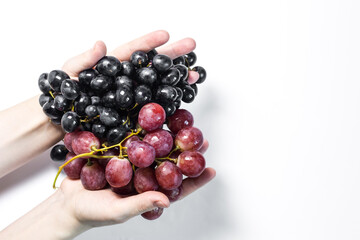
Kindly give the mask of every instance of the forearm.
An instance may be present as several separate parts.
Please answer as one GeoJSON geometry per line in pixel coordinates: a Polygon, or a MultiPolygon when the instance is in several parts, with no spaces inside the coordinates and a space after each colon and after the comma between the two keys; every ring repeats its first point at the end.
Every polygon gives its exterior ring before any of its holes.
{"type": "Polygon", "coordinates": [[[64,134],[60,126],[53,125],[43,112],[38,102],[38,96],[36,96],[15,106],[0,112],[0,127],[1,131],[0,146],[0,178],[28,162],[33,158],[53,145],[60,140],[61,140],[64,134]]]}
{"type": "Polygon", "coordinates": [[[0,232],[0,239],[7,239],[11,240],[24,239],[35,239],[58,240],[71,239],[90,228],[79,223],[66,204],[65,198],[60,189],[51,196],[35,208],[0,232]]]}

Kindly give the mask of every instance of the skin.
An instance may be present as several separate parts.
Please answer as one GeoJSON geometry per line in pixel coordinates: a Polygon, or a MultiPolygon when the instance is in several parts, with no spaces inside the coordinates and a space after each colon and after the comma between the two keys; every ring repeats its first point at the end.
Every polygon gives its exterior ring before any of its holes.
{"type": "MultiPolygon", "coordinates": [[[[123,197],[114,193],[109,189],[94,191],[85,190],[79,180],[71,180],[66,178],[51,196],[25,215],[0,232],[0,239],[70,239],[93,227],[122,223],[135,216],[158,207],[168,208],[170,204],[168,198],[160,192],[151,191],[129,197],[123,197]]],[[[0,112],[0,127],[3,136],[8,136],[0,139],[0,151],[1,155],[0,178],[27,163],[37,155],[49,148],[63,138],[64,134],[60,127],[49,122],[38,103],[38,95],[32,98],[6,110],[0,112]],[[19,116],[26,115],[31,112],[32,118],[25,121],[19,116]],[[27,151],[17,151],[26,147],[27,151]]],[[[118,47],[108,54],[117,57],[120,61],[128,60],[132,52],[138,50],[148,51],[154,48],[160,53],[175,58],[194,50],[196,46],[195,40],[188,38],[163,46],[169,39],[169,34],[165,31],[160,30],[148,34],[118,47]]],[[[68,60],[64,65],[62,69],[73,77],[77,77],[80,72],[95,65],[97,61],[107,54],[106,45],[101,41],[97,41],[94,47],[83,53],[68,60]]],[[[197,178],[185,179],[183,183],[183,192],[181,198],[185,197],[198,189],[215,177],[216,173],[213,168],[208,168],[197,178]]],[[[190,71],[189,82],[194,83],[199,77],[196,72],[190,71]]],[[[204,153],[209,146],[206,140],[200,151],[204,153]]]]}

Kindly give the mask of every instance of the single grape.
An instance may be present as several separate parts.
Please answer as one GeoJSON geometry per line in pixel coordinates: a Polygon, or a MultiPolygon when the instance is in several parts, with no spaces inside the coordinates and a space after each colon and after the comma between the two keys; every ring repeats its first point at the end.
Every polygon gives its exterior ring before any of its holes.
{"type": "Polygon", "coordinates": [[[158,51],[157,53],[156,49],[151,49],[153,50],[150,50],[147,54],[149,61],[152,61],[155,56],[158,55],[158,51]]]}
{"type": "Polygon", "coordinates": [[[138,193],[142,193],[148,191],[156,191],[159,187],[155,175],[155,170],[149,167],[145,167],[147,168],[139,168],[135,171],[134,178],[134,186],[136,190],[138,193]]]}
{"type": "Polygon", "coordinates": [[[174,65],[180,64],[185,65],[185,60],[184,56],[180,56],[180,57],[174,59],[173,62],[174,65]]]}
{"type": "Polygon", "coordinates": [[[181,129],[177,134],[175,138],[175,143],[176,147],[177,147],[183,151],[196,150],[200,149],[200,148],[203,144],[203,137],[202,133],[198,128],[192,127],[188,127],[181,129]]]}
{"type": "Polygon", "coordinates": [[[99,138],[100,139],[105,138],[107,133],[107,129],[105,125],[101,123],[93,123],[92,125],[91,132],[93,132],[95,136],[99,138]]]}
{"type": "Polygon", "coordinates": [[[132,90],[128,87],[124,87],[122,88],[118,88],[116,91],[116,103],[117,107],[124,109],[126,109],[132,107],[134,104],[134,94],[132,90]]]}
{"type": "Polygon", "coordinates": [[[171,135],[168,131],[161,129],[159,129],[152,132],[147,133],[143,139],[143,141],[149,143],[150,145],[154,147],[155,151],[156,158],[159,158],[167,156],[169,154],[173,147],[173,141],[174,141],[171,135]]]}
{"type": "Polygon", "coordinates": [[[183,94],[182,101],[187,103],[191,103],[195,98],[195,91],[190,85],[186,85],[181,88],[183,92],[183,94]]]}
{"type": "Polygon", "coordinates": [[[133,171],[130,162],[125,158],[119,159],[121,158],[115,157],[110,160],[106,166],[105,172],[105,176],[108,183],[113,187],[121,187],[125,186],[129,183],[132,178],[133,174],[133,171]]]}
{"type": "Polygon", "coordinates": [[[116,95],[115,91],[110,91],[106,92],[102,97],[101,100],[101,104],[105,107],[115,108],[117,104],[116,101],[116,95]]]}
{"type": "Polygon", "coordinates": [[[172,190],[167,190],[160,188],[159,191],[165,194],[168,198],[170,202],[174,202],[178,200],[180,198],[182,191],[183,188],[181,184],[179,187],[172,190]]]}
{"type": "Polygon", "coordinates": [[[85,109],[85,113],[89,118],[93,118],[97,116],[99,114],[96,106],[94,105],[88,105],[85,109]]]}
{"type": "Polygon", "coordinates": [[[66,133],[63,140],[65,146],[70,152],[74,152],[72,148],[72,143],[75,137],[76,139],[77,135],[81,132],[79,131],[73,131],[75,132],[66,133]]]}
{"type": "Polygon", "coordinates": [[[61,118],[63,114],[63,112],[56,109],[54,102],[54,100],[51,100],[51,101],[44,104],[43,107],[43,112],[50,118],[61,118]]]}
{"type": "Polygon", "coordinates": [[[177,188],[181,185],[182,181],[182,174],[179,168],[173,163],[168,161],[163,161],[155,170],[155,175],[160,187],[166,190],[172,190],[177,188]]]}
{"type": "Polygon", "coordinates": [[[135,102],[141,105],[148,103],[152,100],[152,92],[150,87],[146,85],[140,85],[138,86],[137,86],[134,92],[134,94],[135,102]]]}
{"type": "MultiPolygon", "coordinates": [[[[128,148],[133,141],[140,141],[140,138],[138,136],[134,135],[135,136],[132,136],[124,141],[122,144],[123,147],[128,148]]],[[[124,149],[125,154],[127,154],[127,149],[124,149]]]]}
{"type": "Polygon", "coordinates": [[[64,114],[61,119],[61,125],[64,131],[67,132],[72,132],[76,130],[80,125],[80,119],[78,115],[74,112],[70,111],[64,114]]]}
{"type": "Polygon", "coordinates": [[[101,98],[98,96],[91,96],[91,105],[94,105],[98,106],[101,102],[101,98]]]}
{"type": "Polygon", "coordinates": [[[68,152],[69,152],[65,146],[66,145],[61,144],[57,144],[59,145],[56,145],[51,149],[50,156],[53,161],[64,161],[68,152]]]}
{"type": "Polygon", "coordinates": [[[112,86],[113,82],[113,78],[109,76],[101,74],[100,74],[97,76],[92,80],[91,80],[90,84],[91,90],[92,88],[95,92],[102,93],[109,90],[112,86]]]}
{"type": "Polygon", "coordinates": [[[92,190],[98,190],[102,189],[106,186],[107,182],[105,178],[105,176],[104,169],[95,161],[91,161],[93,162],[89,164],[89,163],[84,165],[81,171],[80,178],[83,185],[85,189],[92,190]]]}
{"type": "Polygon", "coordinates": [[[176,68],[172,68],[167,71],[161,76],[160,81],[161,84],[175,86],[180,80],[180,71],[176,68]]]}
{"type": "Polygon", "coordinates": [[[121,126],[113,128],[108,131],[107,136],[106,138],[109,145],[113,145],[117,144],[126,137],[126,133],[127,129],[123,126],[121,126]]]}
{"type": "Polygon", "coordinates": [[[205,164],[205,159],[201,153],[196,151],[184,151],[178,156],[177,165],[180,169],[182,173],[183,174],[189,177],[197,177],[204,171],[206,163],[205,164]]]}
{"type": "Polygon", "coordinates": [[[168,103],[163,105],[164,111],[165,109],[166,117],[172,116],[175,112],[177,110],[177,106],[175,102],[170,102],[168,103]]]}
{"type": "Polygon", "coordinates": [[[82,131],[80,132],[74,136],[74,138],[72,142],[72,148],[75,154],[89,153],[89,152],[93,151],[92,147],[93,148],[99,149],[100,145],[100,142],[98,138],[91,132],[86,131],[82,131]]]}
{"type": "Polygon", "coordinates": [[[72,101],[65,98],[63,95],[59,94],[60,95],[56,95],[54,99],[54,104],[56,109],[60,111],[64,111],[69,110],[72,104],[72,101]]]}
{"type": "Polygon", "coordinates": [[[178,109],[172,116],[168,117],[167,125],[170,130],[175,134],[176,134],[182,129],[186,127],[192,127],[194,122],[193,115],[188,111],[184,109],[178,109]]]}
{"type": "Polygon", "coordinates": [[[199,76],[199,78],[196,83],[199,84],[203,83],[205,81],[206,77],[207,76],[206,71],[203,67],[199,66],[194,67],[192,70],[198,72],[199,76]]]}
{"type": "Polygon", "coordinates": [[[149,103],[144,106],[141,109],[138,116],[138,122],[141,127],[146,131],[150,131],[149,132],[162,127],[162,124],[165,122],[166,114],[163,108],[159,104],[155,103],[149,103]]]}
{"type": "Polygon", "coordinates": [[[167,56],[162,54],[157,54],[159,55],[154,56],[152,63],[152,65],[159,73],[164,72],[170,69],[171,68],[173,63],[170,57],[167,56]]]}
{"type": "Polygon", "coordinates": [[[75,99],[74,106],[74,111],[80,116],[84,116],[86,115],[85,110],[87,106],[91,104],[91,99],[87,94],[83,93],[82,92],[76,100],[75,99]]]}
{"type": "MultiPolygon", "coordinates": [[[[72,179],[80,179],[80,177],[81,171],[83,167],[87,162],[88,160],[85,158],[77,158],[69,163],[64,167],[64,171],[69,178],[72,179]]],[[[74,153],[70,152],[66,155],[66,157],[65,161],[67,161],[71,159],[76,156],[74,153]]]]}
{"type": "Polygon", "coordinates": [[[79,82],[79,86],[80,84],[81,89],[86,90],[90,88],[90,83],[99,73],[94,69],[88,69],[81,71],[78,76],[79,82]]]}
{"type": "Polygon", "coordinates": [[[129,77],[132,77],[135,73],[135,66],[131,63],[127,61],[124,61],[121,63],[122,65],[121,75],[125,75],[129,77]]]}
{"type": "Polygon", "coordinates": [[[136,81],[140,84],[145,84],[149,86],[150,86],[154,85],[157,81],[158,77],[156,70],[152,68],[144,68],[137,69],[136,74],[136,81]]]}
{"type": "Polygon", "coordinates": [[[100,73],[105,75],[114,77],[115,76],[119,74],[122,68],[122,64],[120,62],[116,57],[110,56],[104,56],[103,58],[99,60],[96,66],[96,70],[100,73]]]}
{"type": "Polygon", "coordinates": [[[133,80],[127,76],[117,76],[115,80],[115,84],[117,89],[122,88],[125,86],[126,86],[131,89],[133,89],[134,85],[133,80]]]}
{"type": "Polygon", "coordinates": [[[192,66],[196,63],[197,57],[195,53],[194,52],[190,52],[190,53],[184,55],[185,61],[185,65],[188,67],[192,66]]]}
{"type": "Polygon", "coordinates": [[[104,125],[109,127],[113,127],[117,126],[120,122],[120,116],[117,111],[111,108],[107,108],[103,107],[98,109],[99,110],[100,120],[104,125]]]}
{"type": "Polygon", "coordinates": [[[61,92],[63,96],[67,99],[71,100],[75,100],[80,94],[80,89],[78,81],[73,80],[69,79],[66,79],[62,82],[61,87],[61,92]]]}
{"type": "Polygon", "coordinates": [[[177,96],[177,91],[174,87],[167,85],[159,85],[156,91],[155,98],[158,102],[167,103],[171,103],[176,100],[177,96]]]}
{"type": "Polygon", "coordinates": [[[141,141],[133,141],[129,146],[127,149],[128,159],[129,157],[130,162],[134,164],[135,166],[143,168],[149,166],[154,162],[155,158],[155,151],[154,147],[149,144],[149,143],[141,141]]]}
{"type": "Polygon", "coordinates": [[[130,62],[136,67],[139,68],[146,67],[148,63],[149,60],[147,54],[145,52],[141,51],[137,51],[133,52],[130,58],[130,62]]]}
{"type": "Polygon", "coordinates": [[[60,92],[61,90],[61,85],[63,81],[70,78],[68,75],[68,74],[61,70],[54,70],[50,72],[48,78],[49,83],[52,89],[56,91],[56,92],[60,92]]]}
{"type": "Polygon", "coordinates": [[[174,68],[178,70],[180,74],[180,78],[179,82],[180,81],[186,82],[188,77],[188,69],[185,65],[179,64],[180,65],[175,65],[174,68]]]}
{"type": "Polygon", "coordinates": [[[49,82],[48,79],[48,74],[46,73],[42,73],[44,74],[41,74],[38,80],[38,85],[40,90],[45,94],[49,94],[49,91],[51,91],[51,87],[49,82]]]}
{"type": "Polygon", "coordinates": [[[160,208],[158,207],[150,211],[144,212],[146,213],[141,214],[142,217],[148,220],[154,220],[158,218],[162,215],[163,211],[163,208],[160,208]]]}
{"type": "Polygon", "coordinates": [[[51,97],[52,96],[46,95],[44,93],[40,95],[39,99],[39,103],[42,108],[44,105],[54,99],[51,97]]]}

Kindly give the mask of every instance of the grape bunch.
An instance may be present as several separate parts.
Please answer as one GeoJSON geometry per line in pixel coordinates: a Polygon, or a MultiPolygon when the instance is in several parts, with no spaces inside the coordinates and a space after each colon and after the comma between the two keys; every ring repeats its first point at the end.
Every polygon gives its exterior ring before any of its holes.
{"type": "MultiPolygon", "coordinates": [[[[150,191],[161,191],[172,201],[176,201],[181,196],[183,176],[192,178],[200,175],[205,170],[205,159],[199,151],[204,141],[202,132],[194,126],[193,116],[189,111],[180,108],[181,102],[191,103],[197,94],[197,85],[205,81],[206,73],[204,67],[196,66],[191,69],[197,58],[194,52],[185,55],[172,60],[167,55],[157,54],[156,49],[147,53],[138,50],[132,54],[130,60],[121,62],[115,57],[105,56],[92,68],[79,73],[78,80],[72,79],[63,71],[57,70],[41,74],[38,83],[42,94],[38,100],[44,112],[54,124],[60,124],[66,133],[63,140],[64,144],[54,145],[50,154],[52,161],[65,161],[60,167],[53,184],[53,188],[62,169],[70,179],[80,179],[85,189],[98,190],[109,187],[116,193],[122,195],[132,195],[150,191]],[[188,84],[188,70],[198,71],[199,75],[197,84],[188,84]]],[[[141,215],[148,220],[158,219],[164,209],[158,208],[141,215]]]]}

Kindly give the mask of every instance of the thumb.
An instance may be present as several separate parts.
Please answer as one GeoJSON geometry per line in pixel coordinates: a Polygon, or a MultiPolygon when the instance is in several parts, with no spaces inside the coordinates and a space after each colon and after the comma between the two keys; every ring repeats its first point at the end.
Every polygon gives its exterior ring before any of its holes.
{"type": "Polygon", "coordinates": [[[97,41],[92,48],[79,55],[72,58],[66,61],[62,68],[62,70],[66,72],[69,76],[76,77],[82,71],[86,69],[88,69],[94,66],[100,59],[106,55],[106,45],[101,41],[97,41]]]}
{"type": "Polygon", "coordinates": [[[118,203],[115,207],[115,211],[121,213],[121,216],[118,216],[118,222],[123,222],[133,217],[141,214],[145,212],[150,211],[158,207],[161,208],[166,208],[170,206],[169,199],[162,193],[154,191],[149,191],[140,194],[129,197],[124,198],[120,201],[118,203]]]}

